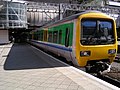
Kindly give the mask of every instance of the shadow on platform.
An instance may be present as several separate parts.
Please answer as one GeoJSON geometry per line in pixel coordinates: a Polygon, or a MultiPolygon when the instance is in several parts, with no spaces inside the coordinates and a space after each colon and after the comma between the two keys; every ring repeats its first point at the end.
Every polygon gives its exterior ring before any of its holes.
{"type": "Polygon", "coordinates": [[[30,69],[35,69],[46,68],[61,67],[66,67],[68,66],[61,63],[46,55],[39,51],[27,44],[14,44],[11,49],[7,58],[4,65],[4,69],[7,70],[15,70],[30,69]]]}

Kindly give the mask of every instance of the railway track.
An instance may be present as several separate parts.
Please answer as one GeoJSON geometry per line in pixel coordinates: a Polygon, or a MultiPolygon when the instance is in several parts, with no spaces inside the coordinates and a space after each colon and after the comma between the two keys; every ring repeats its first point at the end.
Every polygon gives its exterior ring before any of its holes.
{"type": "Polygon", "coordinates": [[[118,53],[117,56],[116,56],[114,61],[120,63],[120,53],[118,53]]]}
{"type": "Polygon", "coordinates": [[[120,81],[119,81],[116,79],[114,79],[106,75],[104,76],[97,76],[97,78],[101,79],[107,82],[120,88],[120,81]]]}
{"type": "Polygon", "coordinates": [[[114,61],[111,66],[112,66],[111,69],[111,71],[100,77],[99,76],[97,77],[103,80],[116,86],[120,88],[120,54],[118,54],[116,59],[114,61]]]}

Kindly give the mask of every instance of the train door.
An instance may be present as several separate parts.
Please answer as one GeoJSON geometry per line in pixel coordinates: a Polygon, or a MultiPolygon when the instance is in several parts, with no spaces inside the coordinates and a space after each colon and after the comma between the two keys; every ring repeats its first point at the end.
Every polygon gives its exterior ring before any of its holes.
{"type": "MultiPolygon", "coordinates": [[[[43,31],[43,42],[47,42],[47,36],[48,30],[46,29],[44,30],[43,31]]],[[[45,49],[46,50],[47,49],[48,51],[48,46],[47,45],[43,45],[43,46],[45,49]]]]}
{"type": "Polygon", "coordinates": [[[47,41],[47,30],[44,30],[44,41],[47,41]]]}
{"type": "MultiPolygon", "coordinates": [[[[69,46],[68,48],[69,44],[70,32],[70,28],[66,28],[65,41],[65,45],[69,50],[69,46]]],[[[71,61],[70,52],[69,51],[65,51],[65,54],[64,54],[66,58],[67,61],[71,61]]]]}
{"type": "Polygon", "coordinates": [[[69,45],[69,39],[70,29],[68,28],[66,28],[65,41],[65,46],[68,47],[69,45]]]}

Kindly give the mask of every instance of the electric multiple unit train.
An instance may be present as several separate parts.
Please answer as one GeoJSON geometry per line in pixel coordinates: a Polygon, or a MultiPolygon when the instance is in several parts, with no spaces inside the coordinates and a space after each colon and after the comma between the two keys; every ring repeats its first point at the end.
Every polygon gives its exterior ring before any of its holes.
{"type": "Polygon", "coordinates": [[[47,25],[42,27],[37,30],[30,32],[30,37],[29,42],[33,44],[51,52],[53,52],[53,53],[66,58],[66,60],[72,62],[74,65],[82,67],[85,67],[87,72],[93,72],[98,73],[103,72],[107,70],[110,70],[111,63],[112,63],[116,55],[117,51],[117,47],[118,41],[117,43],[116,24],[114,20],[114,19],[107,15],[103,13],[96,11],[84,11],[86,12],[79,13],[68,17],[53,23],[47,24],[47,25]]]}

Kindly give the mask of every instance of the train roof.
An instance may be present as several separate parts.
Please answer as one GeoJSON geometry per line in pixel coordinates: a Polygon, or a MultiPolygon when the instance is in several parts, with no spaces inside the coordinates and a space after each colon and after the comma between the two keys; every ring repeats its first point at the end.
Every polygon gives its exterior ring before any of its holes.
{"type": "Polygon", "coordinates": [[[41,28],[46,28],[51,26],[52,25],[58,24],[64,22],[72,20],[77,18],[81,15],[87,13],[96,13],[94,12],[98,13],[102,13],[99,11],[90,10],[88,11],[84,11],[77,14],[72,15],[68,17],[64,18],[61,20],[59,20],[55,22],[47,24],[41,28]]]}
{"type": "MultiPolygon", "coordinates": [[[[52,23],[48,22],[50,23],[44,25],[44,26],[41,27],[41,29],[46,28],[48,28],[54,25],[59,24],[65,22],[70,21],[79,17],[80,15],[88,13],[101,13],[103,12],[92,10],[86,10],[88,11],[83,11],[81,12],[70,16],[62,19],[63,20],[59,20],[55,22],[50,22],[52,23]]],[[[40,29],[40,28],[36,30],[35,31],[41,30],[40,29]]]]}

